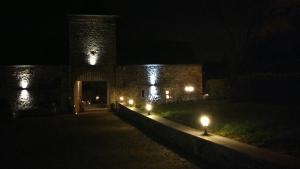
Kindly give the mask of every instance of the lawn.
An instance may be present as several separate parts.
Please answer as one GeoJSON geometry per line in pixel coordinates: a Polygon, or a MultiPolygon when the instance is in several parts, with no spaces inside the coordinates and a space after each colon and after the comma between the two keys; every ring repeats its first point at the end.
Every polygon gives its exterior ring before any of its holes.
{"type": "Polygon", "coordinates": [[[226,100],[202,100],[202,101],[174,103],[155,105],[154,111],[159,115],[168,119],[196,128],[201,128],[198,119],[201,114],[205,114],[209,116],[211,120],[211,124],[208,128],[209,132],[228,137],[247,143],[261,147],[272,149],[274,151],[280,152],[298,157],[300,157],[300,129],[299,125],[300,117],[300,106],[293,104],[284,104],[286,105],[274,104],[248,103],[242,102],[233,102],[226,100]]]}

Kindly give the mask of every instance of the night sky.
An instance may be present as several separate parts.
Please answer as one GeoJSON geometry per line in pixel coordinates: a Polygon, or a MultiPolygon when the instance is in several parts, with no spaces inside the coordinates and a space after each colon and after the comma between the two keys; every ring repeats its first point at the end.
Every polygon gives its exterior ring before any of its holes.
{"type": "MultiPolygon", "coordinates": [[[[247,4],[224,3],[218,0],[208,1],[204,0],[194,1],[122,1],[112,0],[108,1],[100,0],[78,0],[69,2],[63,1],[18,2],[14,1],[3,3],[1,13],[1,30],[2,50],[1,54],[7,61],[2,60],[2,64],[68,64],[68,47],[67,14],[112,14],[119,15],[118,26],[118,63],[122,64],[163,63],[183,63],[226,62],[225,56],[228,55],[228,45],[229,37],[218,13],[219,8],[225,11],[225,25],[229,25],[234,29],[243,29],[244,21],[250,21],[243,12],[248,8],[247,4]]],[[[275,58],[280,60],[284,56],[288,55],[293,61],[299,57],[299,7],[296,8],[294,4],[300,4],[294,0],[289,0],[292,4],[277,0],[274,9],[258,30],[259,40],[252,44],[250,53],[261,59],[251,59],[260,62],[267,62],[275,58]],[[292,9],[285,6],[294,6],[292,9]],[[283,10],[280,14],[279,8],[283,10]]],[[[254,7],[250,14],[258,13],[254,7]]],[[[254,5],[262,6],[259,1],[254,5]]],[[[230,0],[230,2],[239,2],[236,0],[230,0]]],[[[262,18],[256,18],[258,22],[262,18]]]]}

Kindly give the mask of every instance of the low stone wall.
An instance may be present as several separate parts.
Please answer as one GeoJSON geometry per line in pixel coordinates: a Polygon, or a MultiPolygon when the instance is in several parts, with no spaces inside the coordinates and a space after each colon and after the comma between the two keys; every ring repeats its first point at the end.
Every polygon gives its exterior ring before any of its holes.
{"type": "MultiPolygon", "coordinates": [[[[139,112],[131,110],[124,106],[119,104],[115,110],[115,114],[119,116],[119,117],[128,121],[138,128],[145,132],[149,133],[154,136],[160,139],[165,143],[172,146],[178,148],[182,152],[187,153],[191,155],[200,161],[207,163],[215,168],[232,169],[239,168],[244,169],[264,169],[269,168],[276,169],[280,169],[297,168],[292,164],[288,165],[284,162],[280,163],[280,158],[278,159],[271,159],[271,161],[259,158],[264,154],[268,153],[263,153],[257,156],[252,152],[251,154],[251,149],[247,150],[249,153],[244,153],[234,149],[229,148],[223,145],[231,143],[225,143],[217,144],[218,141],[214,141],[214,137],[212,136],[210,141],[210,136],[205,139],[201,139],[201,137],[197,137],[197,134],[201,135],[201,132],[198,132],[194,129],[166,120],[164,122],[163,118],[157,117],[158,118],[148,117],[146,112],[139,112]],[[193,133],[195,134],[189,134],[189,132],[193,133]],[[276,160],[279,160],[278,164],[276,160]]],[[[230,145],[231,147],[236,145],[230,145]]]]}

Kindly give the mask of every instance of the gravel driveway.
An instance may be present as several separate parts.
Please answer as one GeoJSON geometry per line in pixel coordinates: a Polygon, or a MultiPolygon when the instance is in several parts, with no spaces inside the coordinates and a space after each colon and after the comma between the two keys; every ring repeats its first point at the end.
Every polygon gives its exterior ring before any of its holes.
{"type": "Polygon", "coordinates": [[[102,111],[100,112],[87,113],[78,116],[72,115],[65,115],[46,117],[29,117],[16,120],[9,124],[1,124],[1,153],[3,155],[1,164],[3,169],[84,169],[194,169],[199,168],[172,151],[150,139],[134,127],[121,120],[108,111],[102,111]]]}

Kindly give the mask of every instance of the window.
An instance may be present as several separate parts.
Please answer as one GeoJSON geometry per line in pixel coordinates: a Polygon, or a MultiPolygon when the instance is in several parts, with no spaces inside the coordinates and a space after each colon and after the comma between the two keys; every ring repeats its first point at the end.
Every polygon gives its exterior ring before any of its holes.
{"type": "Polygon", "coordinates": [[[141,93],[141,95],[144,99],[145,95],[145,90],[142,90],[141,93]]]}
{"type": "Polygon", "coordinates": [[[167,100],[171,99],[170,92],[169,90],[165,90],[165,96],[166,100],[167,100]]]}

